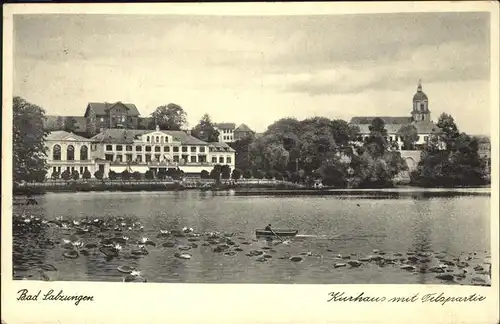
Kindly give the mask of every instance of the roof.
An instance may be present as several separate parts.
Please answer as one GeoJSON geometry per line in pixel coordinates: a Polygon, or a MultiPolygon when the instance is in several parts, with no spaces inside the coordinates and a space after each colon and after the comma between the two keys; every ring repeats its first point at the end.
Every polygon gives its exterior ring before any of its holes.
{"type": "Polygon", "coordinates": [[[72,133],[61,130],[56,130],[58,131],[53,131],[48,134],[46,138],[46,140],[51,141],[78,141],[91,142],[91,139],[86,138],[72,133]]]}
{"type": "Polygon", "coordinates": [[[134,116],[139,116],[140,114],[135,104],[127,103],[123,103],[119,101],[115,103],[99,102],[89,102],[88,104],[93,110],[97,116],[106,115],[108,114],[109,109],[118,104],[122,104],[123,105],[127,108],[129,109],[129,115],[134,116]]]}
{"type": "Polygon", "coordinates": [[[45,115],[46,119],[44,121],[44,127],[45,129],[50,131],[57,130],[62,130],[64,127],[64,119],[69,118],[73,118],[75,121],[76,130],[74,131],[81,132],[86,132],[87,121],[85,117],[79,116],[63,116],[49,115],[45,115]]]}
{"type": "Polygon", "coordinates": [[[235,123],[216,123],[214,124],[217,128],[222,129],[235,129],[236,126],[235,123]]]}
{"type": "MultiPolygon", "coordinates": [[[[401,124],[385,124],[385,128],[388,134],[395,134],[399,131],[401,127],[407,124],[415,125],[418,133],[423,134],[428,134],[433,133],[439,130],[439,129],[433,122],[421,121],[420,122],[416,122],[401,124]]],[[[361,134],[366,134],[370,133],[369,128],[370,124],[360,124],[356,126],[358,126],[361,134]]]]}
{"type": "Polygon", "coordinates": [[[213,142],[209,143],[211,147],[212,147],[217,151],[223,151],[234,152],[235,150],[230,146],[227,143],[223,142],[213,142]]]}
{"type": "MultiPolygon", "coordinates": [[[[126,129],[107,129],[102,132],[98,134],[91,138],[91,140],[106,143],[128,144],[132,144],[136,140],[138,136],[149,133],[158,131],[154,130],[148,130],[126,129]]],[[[189,145],[207,145],[209,144],[196,138],[182,131],[159,130],[164,133],[173,137],[182,144],[189,145]]]]}
{"type": "Polygon", "coordinates": [[[242,124],[236,128],[235,131],[236,132],[253,132],[246,124],[242,124]]]}
{"type": "Polygon", "coordinates": [[[418,91],[414,96],[413,99],[413,101],[421,101],[428,100],[428,99],[427,95],[423,92],[422,91],[418,91]]]}
{"type": "Polygon", "coordinates": [[[385,116],[357,116],[352,118],[350,123],[353,124],[371,124],[371,123],[375,118],[379,118],[383,120],[385,124],[407,124],[412,122],[412,117],[406,116],[399,117],[385,116]]]}

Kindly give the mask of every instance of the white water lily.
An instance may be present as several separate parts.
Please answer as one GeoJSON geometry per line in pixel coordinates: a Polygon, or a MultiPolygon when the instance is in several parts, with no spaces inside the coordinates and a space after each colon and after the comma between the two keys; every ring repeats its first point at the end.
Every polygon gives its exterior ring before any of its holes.
{"type": "Polygon", "coordinates": [[[121,237],[126,241],[130,240],[129,239],[129,237],[125,236],[121,237]]]}
{"type": "Polygon", "coordinates": [[[122,249],[122,246],[119,244],[115,244],[114,247],[114,249],[118,251],[122,249]]]}
{"type": "Polygon", "coordinates": [[[79,241],[74,241],[76,242],[72,242],[72,245],[77,248],[79,248],[83,246],[84,245],[83,242],[79,241]]]}
{"type": "Polygon", "coordinates": [[[25,219],[24,220],[25,223],[30,223],[31,221],[32,220],[27,218],[25,219]]]}
{"type": "Polygon", "coordinates": [[[58,221],[62,221],[63,220],[63,216],[57,216],[56,219],[58,221]]]}
{"type": "Polygon", "coordinates": [[[136,270],[134,270],[129,274],[132,276],[141,276],[141,272],[136,270]]]}
{"type": "Polygon", "coordinates": [[[149,239],[147,237],[143,237],[141,240],[142,243],[146,243],[149,239]]]}
{"type": "Polygon", "coordinates": [[[63,243],[66,244],[71,244],[72,243],[71,240],[65,239],[63,239],[63,243]]]}
{"type": "Polygon", "coordinates": [[[121,225],[122,226],[126,226],[126,223],[122,222],[121,225]]]}
{"type": "Polygon", "coordinates": [[[161,230],[160,228],[160,233],[163,234],[169,234],[169,231],[167,230],[161,230]]]}
{"type": "Polygon", "coordinates": [[[73,219],[73,224],[76,226],[80,224],[78,221],[74,220],[73,219]]]}

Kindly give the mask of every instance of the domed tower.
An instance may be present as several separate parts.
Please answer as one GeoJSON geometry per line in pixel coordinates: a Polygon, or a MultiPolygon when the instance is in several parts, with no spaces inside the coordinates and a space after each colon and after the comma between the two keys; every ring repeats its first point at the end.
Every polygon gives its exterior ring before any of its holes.
{"type": "Polygon", "coordinates": [[[422,121],[430,121],[430,111],[428,105],[428,98],[426,94],[422,90],[421,80],[419,80],[417,91],[413,98],[413,109],[411,114],[413,121],[419,122],[422,121]]]}

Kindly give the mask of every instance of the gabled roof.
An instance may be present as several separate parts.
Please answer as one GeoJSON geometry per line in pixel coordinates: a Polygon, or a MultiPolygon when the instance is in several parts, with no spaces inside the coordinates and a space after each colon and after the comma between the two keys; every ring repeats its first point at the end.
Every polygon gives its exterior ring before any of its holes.
{"type": "Polygon", "coordinates": [[[236,128],[235,131],[236,132],[253,132],[246,124],[242,124],[236,128]]]}
{"type": "Polygon", "coordinates": [[[211,142],[210,144],[209,142],[211,149],[213,149],[215,151],[222,151],[231,152],[235,152],[235,150],[225,142],[211,142]]]}
{"type": "Polygon", "coordinates": [[[385,124],[407,124],[412,122],[412,118],[404,116],[400,117],[382,116],[356,116],[358,117],[353,117],[350,122],[352,124],[371,124],[371,123],[375,118],[379,118],[383,120],[385,124]]]}
{"type": "Polygon", "coordinates": [[[235,123],[216,123],[214,124],[217,128],[222,129],[232,129],[234,130],[236,126],[235,123]]]}
{"type": "MultiPolygon", "coordinates": [[[[141,135],[159,131],[153,130],[122,129],[107,129],[102,132],[98,134],[91,138],[92,141],[105,143],[122,144],[131,144],[141,135]]],[[[180,142],[184,145],[207,145],[209,144],[196,138],[182,131],[172,131],[160,130],[159,132],[172,136],[175,140],[180,142]]]]}
{"type": "MultiPolygon", "coordinates": [[[[89,107],[94,111],[97,116],[107,115],[109,111],[109,109],[116,105],[120,104],[126,107],[129,111],[129,115],[132,116],[139,116],[140,114],[135,104],[127,103],[123,103],[119,101],[114,103],[102,102],[89,102],[87,108],[89,108],[89,107]]],[[[84,115],[87,116],[87,110],[84,115]]]]}
{"type": "Polygon", "coordinates": [[[46,138],[46,140],[51,141],[70,141],[91,142],[92,140],[75,134],[60,130],[56,131],[54,131],[49,133],[46,138]]]}

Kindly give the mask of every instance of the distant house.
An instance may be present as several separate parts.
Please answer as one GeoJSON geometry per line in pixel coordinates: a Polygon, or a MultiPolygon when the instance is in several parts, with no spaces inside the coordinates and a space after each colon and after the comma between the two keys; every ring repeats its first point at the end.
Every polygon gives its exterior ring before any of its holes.
{"type": "Polygon", "coordinates": [[[250,138],[254,138],[255,136],[255,132],[250,129],[246,124],[241,124],[241,125],[237,127],[234,131],[234,141],[243,140],[241,139],[250,138]]]}
{"type": "Polygon", "coordinates": [[[98,133],[105,129],[115,128],[136,129],[138,128],[140,114],[137,108],[134,104],[118,102],[113,103],[101,102],[92,102],[88,103],[84,116],[87,120],[87,130],[88,134],[93,135],[98,133]]]}
{"type": "Polygon", "coordinates": [[[229,143],[234,142],[234,132],[236,128],[236,127],[235,123],[215,123],[214,125],[217,131],[218,129],[219,133],[219,142],[229,143]]]}

